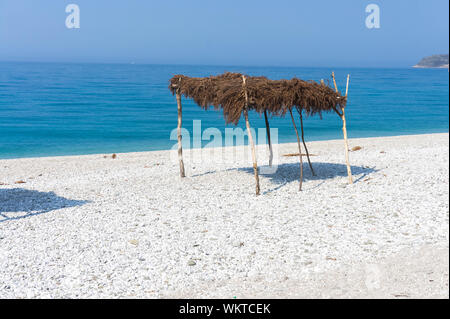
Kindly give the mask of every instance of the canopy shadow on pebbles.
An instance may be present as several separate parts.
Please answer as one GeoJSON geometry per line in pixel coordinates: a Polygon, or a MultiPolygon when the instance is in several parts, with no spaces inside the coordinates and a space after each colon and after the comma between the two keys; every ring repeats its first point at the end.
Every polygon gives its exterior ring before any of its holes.
{"type": "Polygon", "coordinates": [[[11,189],[0,189],[0,223],[13,220],[17,220],[50,212],[56,210],[69,207],[81,206],[89,202],[84,200],[73,200],[58,196],[53,192],[42,192],[20,188],[15,188],[11,189]]]}
{"type": "MultiPolygon", "coordinates": [[[[274,184],[280,186],[270,191],[278,189],[287,184],[298,180],[298,163],[285,163],[277,166],[277,169],[275,173],[264,173],[264,170],[261,170],[260,175],[266,177],[274,184]]],[[[315,169],[319,176],[313,176],[309,173],[304,175],[305,180],[321,180],[332,179],[336,177],[343,177],[347,176],[347,168],[345,164],[319,162],[315,162],[315,169]]],[[[368,175],[377,172],[378,170],[374,168],[361,166],[351,166],[352,172],[356,175],[362,175],[354,182],[357,182],[368,175]]],[[[235,170],[247,172],[245,173],[253,174],[253,167],[246,167],[244,168],[238,168],[235,170]]]]}

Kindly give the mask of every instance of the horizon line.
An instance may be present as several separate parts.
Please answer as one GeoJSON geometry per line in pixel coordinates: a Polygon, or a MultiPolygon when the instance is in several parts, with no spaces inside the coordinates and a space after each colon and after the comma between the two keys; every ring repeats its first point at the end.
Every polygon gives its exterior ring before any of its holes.
{"type": "Polygon", "coordinates": [[[137,65],[160,66],[189,66],[212,67],[243,67],[260,68],[264,67],[269,68],[324,68],[331,69],[329,68],[344,69],[348,68],[363,69],[365,68],[370,69],[415,69],[414,65],[408,66],[349,66],[351,65],[343,66],[321,66],[315,65],[311,66],[299,65],[274,65],[266,64],[268,65],[252,64],[247,65],[243,64],[209,64],[177,63],[160,63],[138,62],[130,61],[132,62],[113,62],[75,61],[34,61],[26,60],[28,61],[20,60],[0,60],[0,63],[27,63],[34,64],[32,63],[49,64],[88,64],[111,65],[137,65]]]}

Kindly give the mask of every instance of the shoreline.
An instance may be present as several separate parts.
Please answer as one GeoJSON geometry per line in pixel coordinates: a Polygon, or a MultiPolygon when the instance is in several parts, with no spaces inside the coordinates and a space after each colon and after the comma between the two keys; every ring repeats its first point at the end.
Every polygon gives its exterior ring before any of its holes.
{"type": "Polygon", "coordinates": [[[443,65],[434,67],[428,66],[414,65],[413,68],[418,69],[449,69],[449,64],[447,64],[443,65]]]}
{"type": "MultiPolygon", "coordinates": [[[[0,290],[0,298],[167,298],[185,296],[192,298],[252,298],[261,297],[284,298],[308,297],[377,298],[448,298],[449,194],[449,133],[390,137],[350,139],[350,148],[360,146],[361,150],[349,153],[355,184],[348,185],[343,140],[307,142],[317,176],[312,176],[305,161],[303,191],[298,191],[299,166],[297,157],[280,157],[276,173],[270,174],[260,173],[261,196],[255,197],[253,170],[247,147],[239,146],[221,150],[232,161],[220,163],[205,160],[200,164],[185,159],[187,177],[180,180],[178,162],[171,159],[169,150],[118,154],[116,159],[95,155],[0,160],[0,280],[5,288],[0,290]]],[[[297,144],[278,144],[279,155],[297,152],[297,144]]],[[[268,166],[267,148],[261,145],[260,165],[268,166]]]]}
{"type": "MultiPolygon", "coordinates": [[[[99,153],[77,154],[60,155],[38,156],[32,156],[20,157],[4,158],[0,157],[0,161],[35,159],[44,158],[53,159],[69,157],[97,156],[111,156],[112,154],[121,155],[130,154],[149,153],[158,152],[171,151],[171,149],[160,149],[156,150],[148,150],[140,151],[120,152],[99,153]]],[[[413,134],[406,134],[394,135],[361,137],[349,138],[349,141],[356,140],[372,139],[385,138],[409,137],[428,135],[450,134],[448,130],[445,132],[425,133],[413,134]]],[[[336,142],[343,141],[343,137],[342,139],[332,139],[306,140],[307,144],[311,143],[330,142],[336,142]]],[[[237,147],[248,146],[248,144],[240,145],[213,147],[214,149],[223,148],[223,149],[237,147]]],[[[296,144],[294,140],[293,142],[277,143],[279,144],[275,144],[279,146],[285,145],[296,144]]],[[[193,148],[187,149],[183,148],[183,150],[188,150],[209,149],[211,148],[193,148]]],[[[258,144],[258,147],[262,147],[267,144],[258,144]]]]}

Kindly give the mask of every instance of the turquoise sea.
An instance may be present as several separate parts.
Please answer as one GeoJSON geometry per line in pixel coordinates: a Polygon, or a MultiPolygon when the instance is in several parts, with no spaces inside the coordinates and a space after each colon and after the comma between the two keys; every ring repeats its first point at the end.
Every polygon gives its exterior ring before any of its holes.
{"type": "MultiPolygon", "coordinates": [[[[191,76],[205,76],[218,74],[227,71],[266,76],[273,79],[298,77],[307,80],[329,79],[331,71],[335,71],[340,89],[344,89],[346,74],[351,74],[347,114],[349,138],[445,132],[449,132],[449,75],[447,69],[398,69],[255,67],[158,65],[25,63],[0,62],[0,158],[13,158],[62,155],[127,152],[170,149],[175,143],[170,137],[170,132],[177,126],[177,108],[175,99],[168,90],[168,80],[175,74],[183,74],[191,76]]],[[[307,141],[342,138],[341,122],[336,114],[328,113],[322,117],[305,118],[305,132],[307,141]]],[[[202,120],[202,128],[215,127],[223,131],[225,127],[222,114],[214,110],[204,111],[188,100],[183,100],[183,126],[192,133],[193,120],[202,120]]],[[[296,142],[290,118],[271,119],[271,126],[279,129],[279,142],[296,142]]],[[[264,127],[264,119],[252,113],[251,122],[253,127],[264,127]]],[[[241,120],[240,126],[245,127],[241,120]]]]}

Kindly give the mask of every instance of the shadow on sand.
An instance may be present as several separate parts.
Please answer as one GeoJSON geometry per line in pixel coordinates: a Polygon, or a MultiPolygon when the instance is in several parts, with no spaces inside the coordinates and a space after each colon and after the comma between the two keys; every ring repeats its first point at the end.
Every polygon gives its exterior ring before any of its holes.
{"type": "MultiPolygon", "coordinates": [[[[345,164],[314,162],[313,166],[316,176],[313,176],[309,167],[308,163],[303,163],[303,171],[304,181],[311,180],[321,180],[322,182],[313,188],[319,187],[325,180],[337,177],[347,177],[347,168],[345,164]]],[[[268,174],[263,172],[269,167],[267,165],[262,167],[266,169],[260,169],[260,175],[270,179],[273,184],[278,186],[263,193],[270,193],[283,187],[283,186],[292,182],[299,181],[300,171],[300,167],[298,163],[287,163],[278,165],[276,172],[268,174]]],[[[352,174],[354,178],[354,183],[359,182],[367,176],[378,171],[373,167],[351,166],[352,174]]],[[[247,167],[245,168],[238,168],[237,171],[243,171],[252,175],[254,174],[253,167],[247,167]]]]}
{"type": "Polygon", "coordinates": [[[53,192],[41,192],[33,190],[29,190],[20,188],[14,188],[12,189],[0,189],[0,223],[8,221],[21,219],[46,213],[56,210],[68,207],[81,206],[89,202],[88,201],[67,199],[63,197],[58,196],[53,192]]]}

